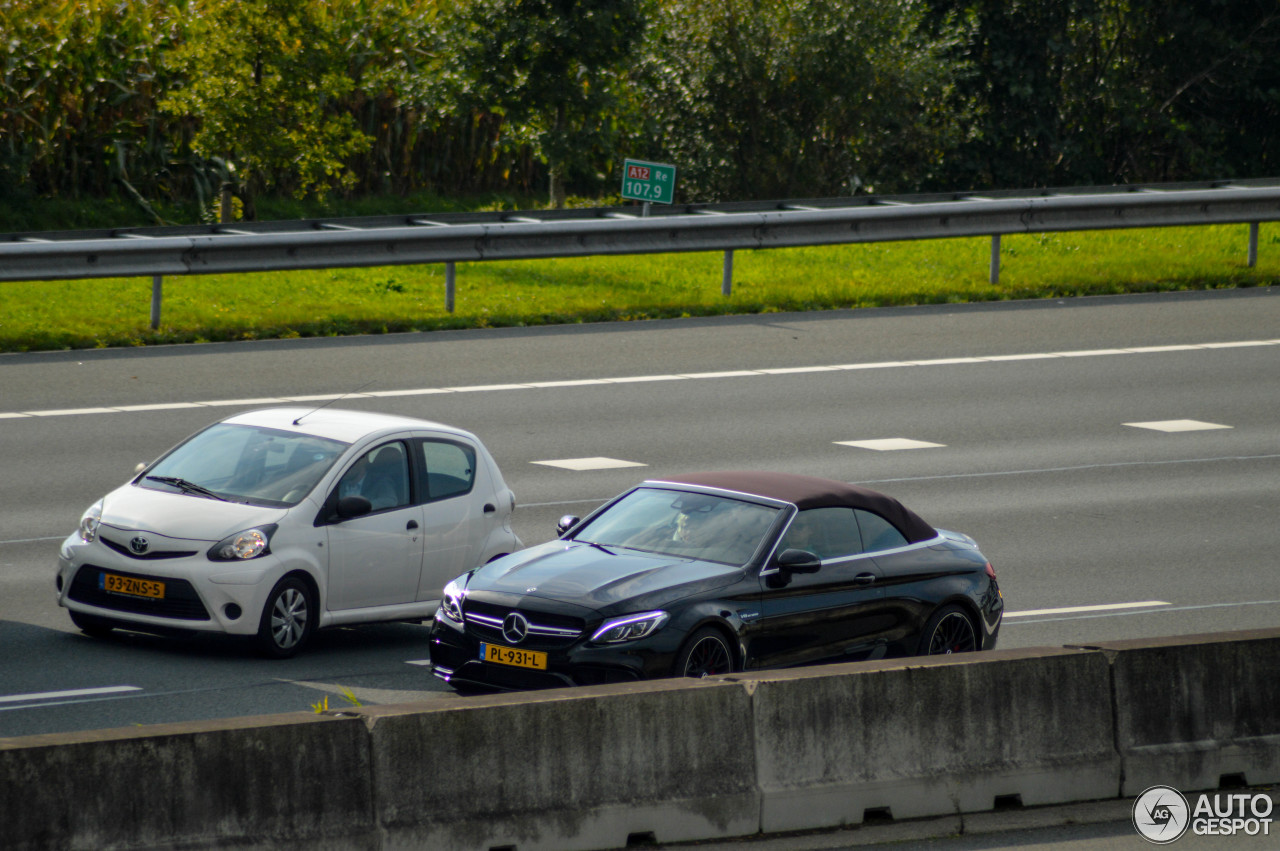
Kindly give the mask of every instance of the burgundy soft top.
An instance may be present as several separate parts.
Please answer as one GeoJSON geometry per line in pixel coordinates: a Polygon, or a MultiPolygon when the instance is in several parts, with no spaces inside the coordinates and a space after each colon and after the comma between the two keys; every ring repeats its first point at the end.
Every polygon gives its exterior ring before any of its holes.
{"type": "Polygon", "coordinates": [[[800,509],[827,507],[846,507],[864,509],[879,515],[891,523],[912,543],[933,539],[938,534],[934,528],[896,499],[876,491],[825,478],[774,472],[738,471],[697,473],[663,478],[661,482],[695,485],[766,497],[795,504],[800,509]]]}

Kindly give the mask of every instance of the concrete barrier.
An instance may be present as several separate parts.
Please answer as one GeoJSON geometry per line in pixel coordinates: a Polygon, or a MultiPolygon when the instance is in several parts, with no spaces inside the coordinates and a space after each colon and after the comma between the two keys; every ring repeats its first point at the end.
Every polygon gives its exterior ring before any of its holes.
{"type": "Polygon", "coordinates": [[[699,681],[675,680],[387,706],[55,735],[0,740],[0,845],[7,849],[395,849],[599,849],[858,824],[871,812],[897,819],[992,810],[1002,799],[1028,806],[1134,796],[1156,783],[1191,791],[1216,787],[1224,776],[1253,785],[1280,781],[1280,630],[1102,644],[1094,648],[1044,648],[730,675],[699,681]]]}
{"type": "Polygon", "coordinates": [[[0,740],[0,846],[13,851],[45,851],[49,849],[175,848],[308,849],[371,849],[379,847],[374,825],[368,738],[362,722],[302,713],[0,740]]]}
{"type": "Polygon", "coordinates": [[[1000,798],[1036,805],[1116,796],[1120,786],[1120,761],[1114,749],[1107,662],[1101,654],[1069,650],[1041,649],[804,669],[742,678],[754,691],[757,763],[763,803],[760,826],[765,833],[861,823],[869,810],[897,819],[992,810],[1000,798]]]}
{"type": "Polygon", "coordinates": [[[1170,785],[1181,790],[1217,789],[1224,779],[1256,786],[1280,781],[1280,628],[1105,643],[1089,646],[1106,654],[1113,672],[1117,731],[1116,746],[1125,767],[1121,795],[1134,797],[1152,785],[1170,785]]]}
{"type": "Polygon", "coordinates": [[[370,726],[378,793],[377,814],[390,848],[473,849],[590,849],[623,847],[636,840],[666,842],[757,833],[759,821],[749,695],[740,687],[730,683],[663,681],[438,702],[439,707],[378,707],[359,710],[370,726]]]}

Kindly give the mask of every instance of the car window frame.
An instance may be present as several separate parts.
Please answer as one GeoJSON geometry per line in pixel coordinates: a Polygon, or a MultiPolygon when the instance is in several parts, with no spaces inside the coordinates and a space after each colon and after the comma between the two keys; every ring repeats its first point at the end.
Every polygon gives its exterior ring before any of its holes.
{"type": "Polygon", "coordinates": [[[863,541],[864,553],[871,555],[889,553],[905,549],[913,545],[902,531],[893,523],[882,515],[870,510],[861,508],[854,508],[854,515],[859,527],[859,534],[863,541]],[[868,546],[867,537],[863,529],[860,514],[864,514],[875,517],[897,533],[901,541],[892,546],[879,549],[875,549],[868,546]]]}
{"type": "Polygon", "coordinates": [[[348,464],[337,474],[330,487],[319,516],[315,525],[333,525],[366,517],[381,515],[393,511],[400,511],[420,505],[419,494],[421,487],[414,459],[414,453],[409,450],[410,438],[403,435],[388,436],[376,443],[366,447],[352,458],[348,464]],[[393,443],[400,443],[408,461],[408,474],[407,479],[408,499],[405,503],[385,508],[372,510],[358,517],[343,518],[336,515],[339,492],[342,482],[358,461],[393,443]]]}
{"type": "Polygon", "coordinates": [[[411,452],[413,471],[418,497],[415,501],[414,505],[427,505],[473,494],[475,492],[480,475],[480,468],[483,461],[483,456],[478,446],[452,435],[416,435],[411,440],[414,451],[411,452]],[[438,497],[431,497],[429,477],[430,473],[425,456],[425,443],[435,443],[455,446],[470,454],[472,459],[471,475],[468,487],[465,491],[458,491],[438,497]]]}

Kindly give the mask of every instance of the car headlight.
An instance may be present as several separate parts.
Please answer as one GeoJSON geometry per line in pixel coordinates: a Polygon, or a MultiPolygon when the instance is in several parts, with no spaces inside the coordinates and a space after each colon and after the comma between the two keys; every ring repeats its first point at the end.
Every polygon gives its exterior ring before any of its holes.
{"type": "Polygon", "coordinates": [[[100,501],[87,509],[80,520],[78,531],[80,539],[86,543],[91,543],[96,540],[98,529],[100,525],[104,502],[100,501]]]}
{"type": "Polygon", "coordinates": [[[463,624],[462,602],[465,597],[465,589],[459,586],[457,579],[449,582],[443,589],[443,595],[439,611],[441,616],[445,619],[459,625],[463,624]]]}
{"type": "Polygon", "coordinates": [[[236,561],[253,559],[269,553],[270,539],[278,527],[274,524],[269,524],[241,531],[224,539],[209,550],[207,556],[211,561],[236,561]]]}
{"type": "Polygon", "coordinates": [[[617,643],[635,640],[649,636],[662,627],[670,617],[664,611],[652,611],[608,620],[592,634],[591,641],[597,643],[617,643]]]}

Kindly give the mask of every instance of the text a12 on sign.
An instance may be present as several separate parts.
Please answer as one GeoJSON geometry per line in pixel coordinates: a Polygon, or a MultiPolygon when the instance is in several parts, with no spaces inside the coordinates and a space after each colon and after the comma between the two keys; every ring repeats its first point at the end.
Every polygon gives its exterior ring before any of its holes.
{"type": "Polygon", "coordinates": [[[676,168],[670,164],[654,163],[627,159],[624,163],[622,197],[627,199],[669,204],[673,201],[676,168]]]}

